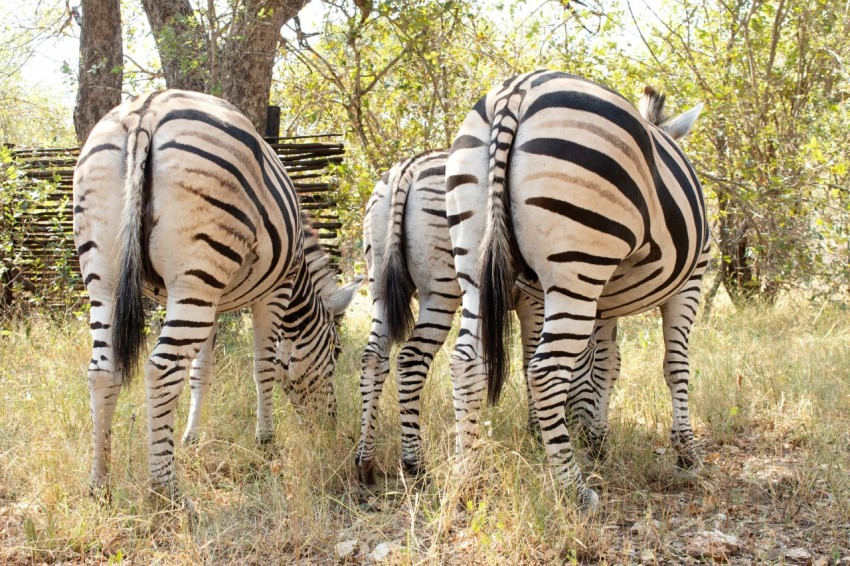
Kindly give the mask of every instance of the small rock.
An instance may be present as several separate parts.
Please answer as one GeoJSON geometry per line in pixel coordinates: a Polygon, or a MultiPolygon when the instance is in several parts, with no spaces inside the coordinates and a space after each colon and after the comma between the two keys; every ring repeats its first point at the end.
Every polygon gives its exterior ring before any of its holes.
{"type": "Polygon", "coordinates": [[[276,459],[271,461],[269,465],[270,471],[273,475],[279,475],[281,472],[283,467],[282,460],[276,459]]]}
{"type": "Polygon", "coordinates": [[[811,554],[809,551],[801,547],[791,549],[783,551],[783,553],[786,560],[793,563],[811,565],[813,562],[811,554]]]}
{"type": "Polygon", "coordinates": [[[385,560],[395,551],[401,549],[400,545],[394,542],[387,543],[385,542],[377,545],[373,550],[371,554],[372,561],[381,562],[385,560]]]}
{"type": "Polygon", "coordinates": [[[721,459],[721,454],[718,452],[710,452],[705,456],[704,461],[706,463],[714,463],[721,459]]]}
{"type": "Polygon", "coordinates": [[[671,527],[677,527],[683,524],[684,520],[677,516],[673,516],[669,518],[668,523],[671,527]]]}
{"type": "Polygon", "coordinates": [[[653,564],[656,562],[656,558],[654,552],[648,549],[641,554],[641,563],[645,565],[649,564],[653,564]]]}
{"type": "Polygon", "coordinates": [[[650,532],[657,531],[661,528],[661,524],[658,520],[654,520],[654,519],[648,522],[640,521],[635,522],[630,528],[630,532],[632,535],[641,536],[645,535],[650,532]]]}
{"type": "Polygon", "coordinates": [[[359,543],[358,539],[345,540],[347,541],[340,542],[335,545],[335,549],[336,557],[340,560],[345,560],[353,555],[359,543]]]}
{"type": "Polygon", "coordinates": [[[659,447],[654,450],[655,454],[661,456],[659,455],[663,455],[666,453],[667,449],[663,447],[659,447]]]}
{"type": "Polygon", "coordinates": [[[718,530],[711,531],[701,531],[693,536],[686,549],[689,555],[694,556],[701,556],[722,562],[739,549],[739,542],[736,536],[726,534],[718,530]]]}

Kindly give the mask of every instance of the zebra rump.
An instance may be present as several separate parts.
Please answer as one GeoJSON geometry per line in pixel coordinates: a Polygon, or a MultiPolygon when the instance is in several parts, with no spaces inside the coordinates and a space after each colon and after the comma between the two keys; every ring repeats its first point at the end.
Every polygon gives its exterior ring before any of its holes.
{"type": "MultiPolygon", "coordinates": [[[[480,288],[479,329],[488,384],[488,403],[494,405],[498,402],[509,367],[509,347],[512,342],[512,320],[510,315],[513,299],[512,290],[519,274],[532,281],[537,278],[524,260],[518,246],[510,213],[510,193],[509,180],[511,151],[519,122],[518,111],[524,92],[520,90],[511,94],[497,104],[492,122],[487,220],[487,228],[482,242],[478,270],[480,288]]],[[[702,108],[702,103],[682,115],[670,119],[665,110],[666,96],[647,85],[638,105],[640,114],[650,123],[663,129],[674,139],[679,139],[688,133],[702,108]]]]}
{"type": "Polygon", "coordinates": [[[414,324],[414,317],[412,307],[412,298],[416,288],[409,272],[406,254],[406,235],[404,227],[404,215],[408,195],[414,180],[415,164],[421,154],[404,161],[389,190],[392,200],[390,218],[390,227],[386,237],[384,261],[379,270],[378,279],[379,296],[383,298],[385,309],[384,315],[389,339],[391,344],[405,341],[410,334],[414,324]]]}

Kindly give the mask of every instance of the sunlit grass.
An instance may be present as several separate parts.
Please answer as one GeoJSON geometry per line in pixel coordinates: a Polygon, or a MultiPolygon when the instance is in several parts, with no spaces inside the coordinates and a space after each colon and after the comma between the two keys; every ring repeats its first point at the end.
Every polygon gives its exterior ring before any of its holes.
{"type": "MultiPolygon", "coordinates": [[[[661,370],[663,343],[658,315],[648,314],[621,321],[622,375],[612,401],[610,455],[600,464],[582,458],[583,471],[602,496],[602,508],[592,519],[581,516],[550,478],[542,451],[526,433],[526,392],[517,371],[499,407],[487,413],[488,440],[478,454],[477,476],[458,477],[452,466],[454,420],[447,348],[438,354],[422,399],[427,482],[416,486],[398,473],[400,427],[393,379],[388,380],[382,400],[377,451],[381,485],[370,491],[357,485],[352,462],[359,432],[359,361],[370,324],[363,298],[345,322],[343,350],[336,377],[340,413],[335,430],[302,423],[282,395],[276,394],[276,444],[266,450],[255,445],[250,320],[239,315],[225,320],[216,349],[216,377],[204,418],[202,440],[196,448],[178,447],[177,463],[182,491],[198,505],[196,517],[154,504],[147,494],[144,384],[138,378],[121,396],[114,423],[111,500],[95,500],[88,492],[91,426],[85,369],[90,355],[87,320],[35,318],[7,325],[0,336],[0,561],[120,561],[182,563],[298,562],[323,564],[335,560],[337,542],[357,540],[351,563],[369,562],[378,543],[393,544],[389,563],[540,564],[576,561],[635,562],[648,549],[660,560],[681,561],[688,534],[703,528],[743,535],[751,518],[796,532],[801,525],[819,525],[811,550],[833,558],[847,548],[850,498],[850,314],[834,308],[815,310],[805,307],[751,308],[741,312],[721,306],[709,320],[698,320],[692,339],[692,417],[707,465],[697,480],[674,474],[675,457],[668,448],[671,403],[661,370]],[[646,523],[652,528],[631,530],[633,523],[646,523]]],[[[766,547],[741,548],[753,560],[771,560],[769,534],[766,547]]],[[[179,402],[177,439],[187,416],[189,387],[179,402]]]]}

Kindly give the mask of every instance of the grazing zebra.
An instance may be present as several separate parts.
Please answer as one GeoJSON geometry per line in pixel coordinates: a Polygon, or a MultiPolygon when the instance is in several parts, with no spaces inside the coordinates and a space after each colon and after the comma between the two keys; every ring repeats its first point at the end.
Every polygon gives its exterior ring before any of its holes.
{"type": "MultiPolygon", "coordinates": [[[[106,486],[111,442],[111,423],[121,386],[128,383],[142,348],[144,333],[143,293],[166,306],[166,317],[153,351],[144,368],[147,399],[149,460],[152,487],[160,493],[175,496],[174,443],[174,410],[191,364],[194,383],[209,382],[217,313],[252,307],[255,352],[254,373],[258,394],[258,438],[273,434],[269,396],[280,362],[288,366],[285,386],[295,405],[333,417],[336,403],[330,376],[340,347],[333,318],[345,310],[358,285],[337,289],[319,257],[319,245],[305,225],[293,186],[276,155],[235,107],[210,95],[172,90],[142,96],[115,108],[97,124],[80,154],[74,177],[74,234],[83,277],[90,296],[93,351],[88,373],[94,431],[93,487],[106,486]],[[278,346],[285,341],[285,360],[279,360],[278,346]]],[[[194,409],[189,429],[198,417],[194,409]]]]}
{"type": "MultiPolygon", "coordinates": [[[[279,321],[283,330],[275,346],[273,361],[276,367],[276,374],[272,375],[271,370],[266,371],[261,380],[258,401],[256,437],[259,444],[267,444],[273,440],[274,424],[271,419],[272,411],[272,392],[274,383],[278,382],[288,395],[292,394],[292,385],[287,376],[287,367],[290,360],[291,342],[285,337],[297,335],[297,329],[292,326],[298,322],[285,317],[279,321]]],[[[212,382],[213,370],[211,348],[202,349],[192,366],[190,378],[191,399],[187,424],[181,442],[185,444],[196,444],[200,437],[200,415],[212,382]]],[[[302,226],[304,233],[304,257],[314,285],[319,290],[333,291],[337,271],[331,267],[329,258],[320,244],[316,230],[311,226],[309,217],[302,212],[302,226]]],[[[343,288],[353,291],[359,288],[363,280],[363,276],[358,276],[353,282],[343,288]]],[[[268,355],[272,350],[260,353],[255,352],[255,356],[268,355]]],[[[217,325],[213,330],[213,335],[216,331],[217,325]]],[[[296,411],[301,409],[296,405],[296,411]]]]}
{"type": "MultiPolygon", "coordinates": [[[[527,287],[536,279],[542,289],[545,316],[539,344],[527,372],[546,450],[558,479],[565,487],[574,488],[581,507],[594,508],[599,496],[587,487],[574,459],[564,411],[570,375],[594,335],[605,335],[604,328],[617,328],[607,320],[665,305],[665,375],[674,403],[672,439],[683,466],[698,467],[687,409],[687,339],[698,293],[700,270],[704,270],[709,238],[701,188],[691,165],[673,140],[686,134],[699,114],[699,107],[667,122],[662,119],[663,99],[648,92],[647,120],[621,96],[586,79],[559,72],[537,71],[512,78],[483,97],[467,116],[452,147],[446,167],[447,214],[463,298],[462,326],[452,359],[458,454],[468,451],[478,435],[477,421],[486,388],[490,402],[497,401],[505,371],[504,328],[514,282],[527,287]],[[486,214],[479,213],[486,198],[486,214]]],[[[599,373],[615,377],[617,356],[608,353],[610,369],[599,373]]]]}
{"type": "MultiPolygon", "coordinates": [[[[379,398],[389,370],[389,353],[394,342],[405,342],[397,357],[398,390],[402,429],[402,464],[405,471],[415,475],[421,472],[421,434],[419,422],[419,400],[428,371],[435,355],[445,341],[461,299],[453,261],[445,210],[445,163],[448,155],[446,151],[432,151],[409,159],[391,168],[378,182],[367,206],[363,228],[364,246],[372,304],[372,325],[368,343],[363,354],[360,386],[362,398],[361,436],[356,459],[359,480],[367,484],[374,484],[375,431],[379,398]],[[415,326],[410,302],[414,291],[418,291],[419,311],[415,326]]],[[[520,317],[526,357],[530,359],[542,319],[542,305],[523,293],[518,293],[517,310],[520,317]]],[[[535,419],[530,411],[529,426],[534,429],[535,419]]]]}

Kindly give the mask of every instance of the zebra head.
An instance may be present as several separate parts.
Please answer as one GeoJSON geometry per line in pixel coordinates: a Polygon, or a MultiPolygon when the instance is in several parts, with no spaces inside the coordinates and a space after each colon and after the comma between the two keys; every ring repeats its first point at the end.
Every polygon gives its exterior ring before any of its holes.
{"type": "Polygon", "coordinates": [[[321,419],[324,414],[335,421],[336,405],[332,376],[341,349],[339,333],[339,322],[362,284],[364,278],[359,276],[351,282],[338,287],[334,284],[323,286],[317,297],[316,315],[312,321],[301,318],[303,311],[287,313],[284,324],[285,329],[277,348],[277,356],[284,371],[279,378],[283,387],[299,414],[316,415],[321,419]]]}

